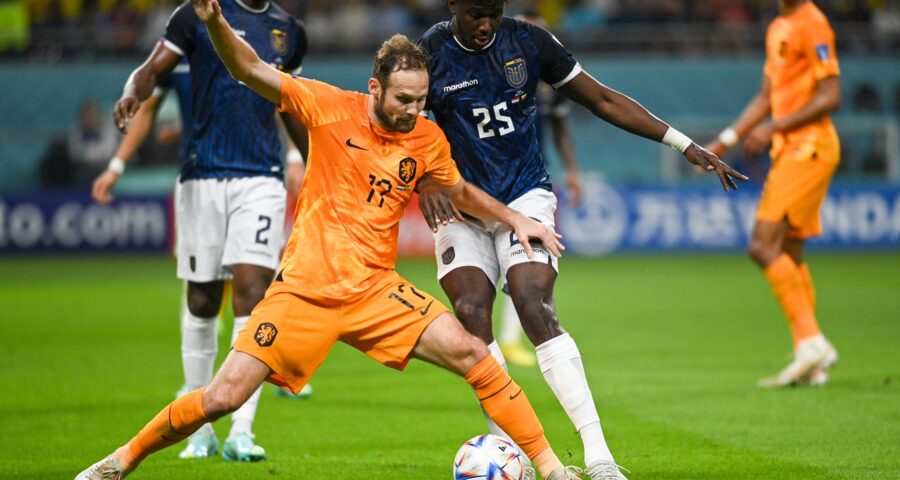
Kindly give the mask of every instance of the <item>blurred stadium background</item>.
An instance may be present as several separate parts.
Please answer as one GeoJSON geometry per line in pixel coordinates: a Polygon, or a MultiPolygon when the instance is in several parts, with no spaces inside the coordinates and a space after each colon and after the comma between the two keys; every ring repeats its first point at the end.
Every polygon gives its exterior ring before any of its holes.
{"type": "MultiPolygon", "coordinates": [[[[777,371],[789,347],[783,319],[762,278],[744,254],[768,158],[728,157],[753,180],[733,194],[724,195],[714,178],[696,176],[672,150],[614,129],[575,107],[569,119],[585,184],[585,201],[577,207],[561,207],[559,225],[569,249],[557,293],[561,318],[580,340],[608,436],[620,463],[637,470],[633,478],[900,478],[898,378],[900,370],[900,3],[895,0],[817,0],[837,31],[844,103],[834,117],[842,142],[842,163],[823,211],[824,235],[812,243],[809,256],[821,292],[820,315],[845,360],[823,392],[762,393],[753,388],[755,378],[777,371]]],[[[169,254],[173,240],[171,193],[177,173],[178,114],[171,94],[151,141],[144,145],[117,186],[117,201],[108,207],[90,203],[89,184],[107,163],[118,140],[109,114],[126,78],[158,40],[177,2],[169,0],[0,0],[0,357],[0,409],[9,421],[0,422],[0,438],[17,440],[0,454],[0,478],[67,478],[136,430],[177,388],[181,378],[176,324],[179,286],[169,254]],[[118,379],[113,392],[96,389],[96,377],[118,379]],[[38,332],[46,341],[30,342],[38,332]]],[[[510,0],[507,14],[535,8],[595,78],[633,97],[701,143],[713,138],[741,109],[760,84],[766,23],[778,13],[776,0],[510,0]]],[[[313,478],[444,478],[458,443],[485,428],[464,387],[421,366],[400,378],[340,347],[317,377],[317,402],[295,408],[264,399],[257,430],[276,463],[238,472],[215,463],[198,472],[205,478],[248,478],[301,471],[313,478]]],[[[442,0],[278,0],[306,23],[311,48],[302,73],[349,89],[364,90],[376,45],[396,31],[416,39],[429,25],[450,17],[442,0]]],[[[402,226],[401,272],[436,294],[430,234],[413,211],[402,226]]],[[[576,460],[581,447],[537,371],[513,370],[538,408],[552,442],[576,460]]],[[[197,478],[197,471],[182,469],[171,451],[142,473],[147,478],[197,478]]],[[[550,170],[562,178],[560,161],[549,147],[550,170]]]]}

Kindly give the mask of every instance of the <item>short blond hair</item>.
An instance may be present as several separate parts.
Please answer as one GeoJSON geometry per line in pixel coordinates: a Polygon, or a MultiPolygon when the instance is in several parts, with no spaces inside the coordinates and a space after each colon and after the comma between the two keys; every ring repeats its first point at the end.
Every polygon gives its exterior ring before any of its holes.
{"type": "Polygon", "coordinates": [[[387,88],[387,79],[391,73],[402,70],[423,70],[427,72],[429,68],[428,56],[423,49],[410,41],[405,35],[396,34],[382,43],[375,57],[372,75],[383,87],[387,88]]]}

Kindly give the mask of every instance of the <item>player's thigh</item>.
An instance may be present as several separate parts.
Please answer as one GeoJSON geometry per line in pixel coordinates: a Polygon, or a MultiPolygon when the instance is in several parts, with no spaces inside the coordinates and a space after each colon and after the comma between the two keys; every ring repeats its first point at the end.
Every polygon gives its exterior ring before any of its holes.
{"type": "MultiPolygon", "coordinates": [[[[501,280],[505,286],[507,278],[507,272],[514,266],[525,263],[533,263],[542,264],[557,272],[559,267],[557,258],[542,244],[532,242],[533,254],[529,260],[524,248],[510,226],[505,224],[499,224],[494,233],[494,247],[500,268],[501,280]]],[[[536,221],[555,230],[555,215],[557,200],[552,192],[541,189],[533,189],[510,203],[509,207],[536,221]]]]}
{"type": "Polygon", "coordinates": [[[439,228],[435,236],[435,253],[437,265],[438,281],[443,279],[452,272],[463,267],[473,267],[481,270],[489,281],[493,284],[498,277],[500,271],[490,232],[474,221],[456,222],[439,228]]]}
{"type": "Polygon", "coordinates": [[[275,270],[280,262],[280,252],[284,244],[284,233],[282,223],[285,213],[286,191],[281,181],[273,177],[248,177],[228,180],[228,229],[222,263],[227,266],[239,264],[255,265],[275,270]]]}
{"type": "Polygon", "coordinates": [[[408,362],[414,348],[423,332],[437,317],[449,311],[447,307],[428,293],[420,289],[393,271],[383,273],[367,292],[345,303],[342,308],[341,331],[341,340],[359,350],[388,367],[402,370],[408,362]]]}
{"type": "Polygon", "coordinates": [[[290,388],[295,394],[301,390],[324,360],[333,345],[339,339],[340,321],[340,305],[329,306],[313,303],[303,298],[282,282],[276,282],[268,291],[265,297],[254,309],[244,328],[238,334],[233,346],[234,350],[246,353],[263,362],[274,372],[268,381],[290,388]]]}
{"type": "Polygon", "coordinates": [[[222,267],[222,260],[228,227],[226,191],[224,182],[212,179],[198,179],[181,182],[176,197],[176,250],[178,278],[198,283],[204,283],[228,278],[222,267]]]}

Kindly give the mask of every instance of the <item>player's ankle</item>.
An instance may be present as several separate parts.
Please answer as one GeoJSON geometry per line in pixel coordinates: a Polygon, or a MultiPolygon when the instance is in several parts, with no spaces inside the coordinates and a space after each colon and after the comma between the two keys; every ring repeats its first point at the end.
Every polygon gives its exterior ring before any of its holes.
{"type": "Polygon", "coordinates": [[[547,448],[531,459],[535,467],[543,478],[548,478],[553,471],[563,466],[561,462],[551,448],[547,448]]]}
{"type": "Polygon", "coordinates": [[[137,467],[141,460],[131,449],[130,444],[126,444],[118,448],[113,454],[119,461],[123,469],[127,472],[131,472],[137,467]]]}

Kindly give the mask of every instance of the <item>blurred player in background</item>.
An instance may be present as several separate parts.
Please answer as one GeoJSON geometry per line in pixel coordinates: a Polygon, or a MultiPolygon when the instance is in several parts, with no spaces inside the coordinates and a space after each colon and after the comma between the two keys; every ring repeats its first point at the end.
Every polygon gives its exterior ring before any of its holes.
{"type": "MultiPolygon", "coordinates": [[[[128,128],[106,170],[94,180],[92,188],[92,199],[101,204],[109,204],[113,199],[112,190],[123,173],[126,165],[151,132],[167,94],[171,91],[175,91],[180,114],[179,131],[180,140],[179,157],[183,164],[186,157],[185,151],[190,140],[192,119],[191,113],[192,103],[191,98],[190,65],[186,58],[182,60],[175,69],[163,78],[151,96],[143,102],[137,113],[129,122],[128,128]]],[[[287,191],[286,216],[292,219],[294,203],[301,184],[304,172],[303,155],[296,147],[291,140],[287,137],[284,182],[287,191]]],[[[300,394],[295,395],[278,387],[276,391],[279,396],[289,398],[309,398],[312,393],[312,387],[309,383],[300,394]]],[[[226,302],[230,299],[231,281],[225,283],[220,309],[217,315],[217,325],[221,325],[222,315],[226,302]]],[[[188,358],[183,361],[187,366],[198,353],[190,345],[184,345],[184,353],[188,358]]],[[[189,315],[187,300],[187,281],[182,296],[182,320],[189,315]]],[[[182,338],[192,338],[192,334],[184,332],[185,323],[181,321],[182,338]]],[[[185,379],[185,383],[175,396],[182,394],[190,390],[185,379]]],[[[175,203],[179,202],[180,181],[176,184],[175,203]]],[[[199,356],[206,359],[210,352],[199,352],[199,356]]],[[[185,371],[186,379],[190,375],[185,371]]]]}
{"type": "Polygon", "coordinates": [[[563,466],[549,444],[527,398],[476,337],[466,332],[442,303],[408,283],[395,270],[399,222],[411,200],[416,183],[426,175],[445,188],[453,200],[479,217],[511,225],[529,256],[533,253],[528,241],[535,238],[556,256],[563,250],[553,230],[509,208],[462,179],[450,155],[450,147],[438,126],[419,117],[428,91],[428,59],[423,51],[398,34],[383,44],[376,57],[368,95],[340,90],[324,83],[290,76],[273,68],[229,27],[216,0],[191,0],[198,16],[203,20],[213,44],[234,77],[303,122],[309,129],[312,146],[307,175],[298,202],[297,218],[277,278],[252,316],[211,385],[184,395],[167,406],[127,444],[78,475],[78,479],[122,478],[151,453],[179,442],[195,430],[240,406],[265,379],[299,390],[316,371],[336,341],[344,341],[391,368],[403,369],[414,356],[465,377],[482,401],[483,407],[523,448],[546,480],[575,480],[575,473],[563,466]]]}
{"type": "MultiPolygon", "coordinates": [[[[567,203],[571,207],[581,204],[582,188],[568,117],[571,109],[567,100],[549,85],[545,82],[539,82],[537,96],[538,113],[536,129],[543,157],[546,161],[547,143],[545,136],[545,126],[549,124],[553,139],[553,143],[565,169],[567,203]]],[[[497,339],[500,350],[507,364],[528,367],[538,364],[533,352],[523,345],[521,323],[508,288],[502,288],[503,298],[500,333],[497,339]]],[[[546,29],[546,22],[536,11],[528,10],[515,17],[546,29]]]]}
{"type": "MultiPolygon", "coordinates": [[[[716,173],[726,191],[735,187],[732,177],[746,178],[629,98],[595,81],[553,35],[538,26],[503,16],[505,0],[448,0],[453,20],[436,24],[419,41],[430,55],[432,76],[427,105],[452,144],[452,154],[464,178],[516,210],[551,227],[555,224],[556,201],[540,150],[537,132],[536,91],[540,79],[601,118],[632,133],[669,145],[685,155],[689,162],[716,173]]],[[[435,235],[439,280],[462,324],[486,343],[501,365],[506,364],[492,333],[491,312],[498,278],[508,287],[525,331],[535,348],[542,374],[579,433],[584,446],[586,474],[593,480],[624,479],[605,441],[578,347],[558,321],[552,295],[558,269],[558,260],[538,244],[533,257],[526,256],[514,232],[502,224],[467,222],[439,189],[420,184],[420,206],[435,235]]],[[[502,430],[491,424],[492,433],[503,435],[502,430]]]]}
{"type": "Polygon", "coordinates": [[[815,295],[812,280],[803,256],[805,239],[821,234],[819,210],[825,198],[829,183],[839,163],[840,151],[839,138],[828,114],[839,107],[841,98],[838,62],[835,49],[835,36],[826,17],[810,0],[780,0],[780,16],[770,23],[766,39],[766,60],[761,88],[734,123],[723,131],[707,148],[721,156],[728,148],[742,141],[747,155],[755,155],[771,144],[772,165],[762,192],[749,249],[750,255],[763,271],[788,321],[794,342],[794,360],[776,376],[760,380],[761,387],[781,387],[802,383],[824,384],[827,380],[827,370],[837,362],[837,352],[821,332],[815,314],[815,295]]]}
{"type": "MultiPolygon", "coordinates": [[[[116,124],[124,130],[141,105],[184,58],[188,60],[191,78],[190,132],[183,153],[183,164],[176,194],[177,244],[176,250],[178,277],[187,281],[187,305],[182,318],[182,353],[186,385],[191,391],[210,384],[217,347],[216,320],[224,295],[224,281],[233,279],[234,339],[271,282],[283,245],[286,193],[282,181],[281,148],[273,105],[231,77],[211,46],[205,29],[189,4],[181,4],[169,20],[163,40],[155,48],[146,62],[131,74],[115,110],[116,124]]],[[[224,0],[222,6],[225,14],[271,65],[298,74],[306,51],[306,36],[302,24],[276,5],[264,0],[224,0]]],[[[227,460],[258,461],[266,458],[265,450],[254,443],[252,424],[260,394],[258,389],[234,415],[231,430],[221,453],[227,460]]],[[[201,458],[217,454],[218,440],[210,426],[197,430],[180,456],[184,458],[201,458]]],[[[286,115],[282,118],[293,141],[304,150],[307,140],[305,128],[286,115]]]]}

